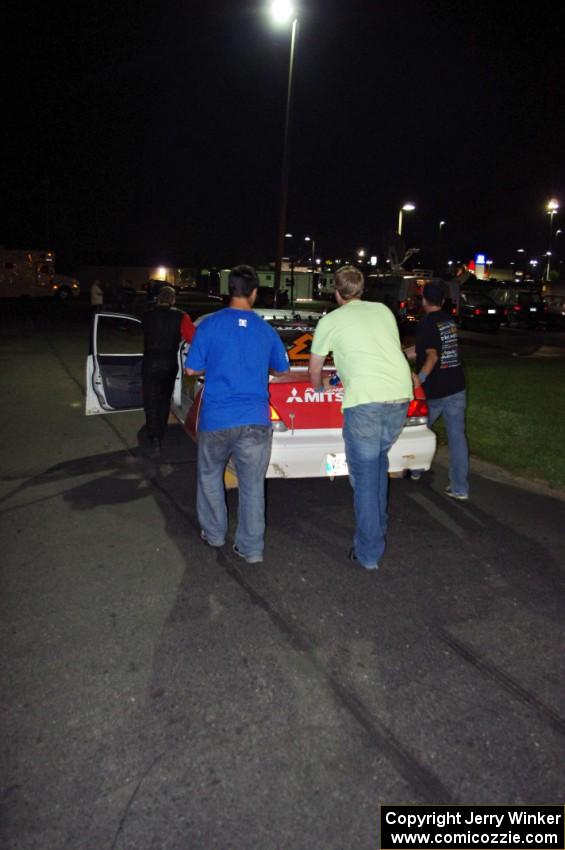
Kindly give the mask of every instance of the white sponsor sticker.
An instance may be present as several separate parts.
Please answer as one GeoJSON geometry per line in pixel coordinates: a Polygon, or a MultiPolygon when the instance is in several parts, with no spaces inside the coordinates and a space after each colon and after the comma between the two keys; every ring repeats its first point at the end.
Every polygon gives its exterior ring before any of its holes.
{"type": "Polygon", "coordinates": [[[326,475],[331,476],[344,475],[348,474],[348,468],[345,453],[330,453],[326,455],[326,475]]]}

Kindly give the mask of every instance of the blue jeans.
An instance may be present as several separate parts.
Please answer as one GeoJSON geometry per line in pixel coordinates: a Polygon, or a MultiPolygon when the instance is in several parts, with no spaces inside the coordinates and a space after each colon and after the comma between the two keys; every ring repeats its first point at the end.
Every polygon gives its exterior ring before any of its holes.
{"type": "Polygon", "coordinates": [[[392,403],[379,403],[361,404],[344,410],[344,425],[343,432],[350,482],[354,492],[354,504],[356,520],[356,527],[353,544],[357,559],[366,569],[377,569],[379,560],[384,552],[388,518],[387,508],[388,498],[388,452],[402,430],[406,417],[408,402],[392,403]]]}
{"type": "Polygon", "coordinates": [[[198,432],[197,491],[197,511],[200,524],[211,545],[220,546],[225,542],[228,528],[228,518],[224,482],[224,471],[229,458],[233,455],[239,482],[239,497],[237,531],[235,537],[235,543],[239,551],[246,556],[263,555],[265,523],[265,477],[270,457],[272,438],[272,426],[245,425],[216,431],[202,431],[198,432]]]}
{"type": "Polygon", "coordinates": [[[454,494],[468,496],[469,492],[468,476],[469,464],[468,447],[465,432],[466,390],[445,397],[427,400],[429,411],[428,423],[430,427],[442,414],[446,427],[449,450],[449,476],[451,489],[454,494]]]}

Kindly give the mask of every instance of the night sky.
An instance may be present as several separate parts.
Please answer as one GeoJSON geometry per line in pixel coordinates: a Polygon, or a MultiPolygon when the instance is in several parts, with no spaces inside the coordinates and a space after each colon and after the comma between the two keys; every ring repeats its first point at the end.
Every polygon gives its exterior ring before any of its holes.
{"type": "MultiPolygon", "coordinates": [[[[41,247],[48,238],[64,266],[101,262],[214,264],[275,259],[290,29],[274,30],[261,2],[211,0],[24,3],[9,3],[3,38],[4,102],[0,243],[12,247],[41,247]]],[[[511,2],[302,0],[296,58],[288,226],[298,236],[313,235],[322,256],[344,256],[360,247],[378,255],[404,201],[413,201],[418,209],[405,218],[406,242],[422,248],[422,262],[435,257],[439,219],[445,219],[445,251],[456,259],[484,250],[503,266],[523,247],[532,254],[547,250],[548,218],[543,206],[552,195],[565,202],[565,3],[529,2],[524,13],[511,2]]],[[[565,211],[554,223],[565,228],[565,211]]]]}

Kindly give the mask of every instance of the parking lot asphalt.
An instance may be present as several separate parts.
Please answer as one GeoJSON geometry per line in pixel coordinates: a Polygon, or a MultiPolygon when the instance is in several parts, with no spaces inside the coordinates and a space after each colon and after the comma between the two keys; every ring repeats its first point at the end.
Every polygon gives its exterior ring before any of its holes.
{"type": "MultiPolygon", "coordinates": [[[[0,846],[15,850],[131,850],[205,848],[257,850],[361,850],[378,847],[378,805],[384,803],[542,804],[563,802],[565,751],[564,643],[565,559],[562,545],[564,501],[474,473],[470,501],[460,505],[441,495],[447,474],[441,462],[419,481],[391,480],[389,544],[379,572],[365,575],[346,560],[353,529],[352,500],[348,480],[270,480],[265,564],[242,564],[227,545],[217,552],[201,544],[195,508],[195,450],[179,426],[170,426],[162,466],[150,464],[139,450],[140,413],[85,418],[83,411],[87,329],[78,323],[67,328],[24,328],[0,340],[3,437],[0,450],[2,737],[0,846]]],[[[233,517],[237,494],[228,494],[233,517]]]]}

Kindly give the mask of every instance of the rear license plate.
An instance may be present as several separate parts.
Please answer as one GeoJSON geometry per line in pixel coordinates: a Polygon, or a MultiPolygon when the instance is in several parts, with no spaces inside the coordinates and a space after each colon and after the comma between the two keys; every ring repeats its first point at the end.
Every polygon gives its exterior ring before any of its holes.
{"type": "Polygon", "coordinates": [[[532,307],[528,309],[530,309],[530,312],[537,312],[537,308],[536,307],[532,307]]]}
{"type": "Polygon", "coordinates": [[[345,453],[331,453],[326,455],[326,474],[329,476],[344,475],[348,474],[348,468],[345,453]]]}
{"type": "Polygon", "coordinates": [[[496,309],[488,309],[488,314],[496,314],[496,309]]]}

